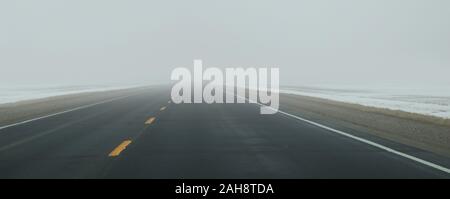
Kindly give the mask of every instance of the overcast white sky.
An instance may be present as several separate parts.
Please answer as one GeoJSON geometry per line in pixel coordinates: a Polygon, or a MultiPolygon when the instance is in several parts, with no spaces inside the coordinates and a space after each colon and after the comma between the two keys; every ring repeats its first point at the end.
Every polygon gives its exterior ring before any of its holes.
{"type": "Polygon", "coordinates": [[[270,66],[280,67],[280,80],[283,85],[346,84],[363,85],[390,84],[410,86],[425,84],[430,85],[450,85],[450,0],[336,0],[282,1],[244,0],[210,1],[86,0],[0,0],[0,85],[47,84],[160,83],[169,82],[171,69],[182,66],[191,67],[193,59],[203,59],[205,66],[223,67],[270,66]]]}

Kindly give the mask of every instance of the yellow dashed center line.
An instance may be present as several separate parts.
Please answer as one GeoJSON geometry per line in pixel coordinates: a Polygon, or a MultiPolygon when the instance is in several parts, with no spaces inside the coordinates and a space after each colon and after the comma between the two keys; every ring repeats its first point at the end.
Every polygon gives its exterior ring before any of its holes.
{"type": "Polygon", "coordinates": [[[156,118],[154,117],[152,117],[150,118],[144,123],[148,125],[153,123],[154,122],[156,118]]]}
{"type": "Polygon", "coordinates": [[[126,147],[133,141],[129,140],[126,140],[124,141],[112,151],[109,155],[109,157],[115,157],[119,155],[120,155],[121,152],[126,149],[126,147]]]}
{"type": "Polygon", "coordinates": [[[161,108],[160,111],[162,111],[166,109],[166,106],[165,106],[161,108]]]}

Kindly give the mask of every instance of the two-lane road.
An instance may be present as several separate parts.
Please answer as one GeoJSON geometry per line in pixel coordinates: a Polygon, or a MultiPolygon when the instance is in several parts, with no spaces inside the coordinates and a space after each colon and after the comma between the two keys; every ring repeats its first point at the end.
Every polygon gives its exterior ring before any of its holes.
{"type": "Polygon", "coordinates": [[[260,115],[258,106],[254,104],[170,104],[169,88],[162,88],[145,89],[138,94],[84,108],[6,128],[0,130],[0,178],[448,178],[449,174],[440,170],[348,137],[340,135],[329,130],[295,119],[284,114],[260,115]]]}

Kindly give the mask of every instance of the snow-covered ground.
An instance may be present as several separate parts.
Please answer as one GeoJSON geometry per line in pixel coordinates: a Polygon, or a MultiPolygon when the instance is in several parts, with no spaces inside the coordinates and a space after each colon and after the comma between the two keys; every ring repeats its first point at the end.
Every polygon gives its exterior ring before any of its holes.
{"type": "Polygon", "coordinates": [[[282,87],[279,92],[283,93],[301,95],[321,98],[338,101],[356,104],[373,107],[383,108],[427,115],[450,119],[450,86],[446,87],[417,87],[411,88],[389,87],[368,88],[360,87],[344,87],[282,87]]]}
{"type": "Polygon", "coordinates": [[[39,86],[0,86],[0,104],[11,103],[27,100],[37,99],[56,96],[79,93],[105,91],[137,87],[140,85],[122,86],[104,86],[100,85],[94,86],[51,86],[41,85],[39,86]]]}

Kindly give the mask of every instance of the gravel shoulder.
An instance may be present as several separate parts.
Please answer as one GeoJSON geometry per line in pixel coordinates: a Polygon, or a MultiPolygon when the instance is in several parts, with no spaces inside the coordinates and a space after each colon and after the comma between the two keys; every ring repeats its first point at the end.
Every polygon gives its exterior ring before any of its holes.
{"type": "Polygon", "coordinates": [[[143,88],[134,88],[132,89],[126,89],[107,91],[94,92],[90,92],[58,96],[39,99],[23,101],[18,102],[14,103],[0,104],[0,126],[3,126],[39,117],[63,111],[86,105],[97,103],[102,101],[111,99],[123,96],[131,95],[138,92],[143,88]]]}
{"type": "Polygon", "coordinates": [[[385,109],[369,107],[353,104],[338,102],[324,99],[288,94],[280,94],[280,108],[291,113],[295,113],[307,119],[320,122],[324,122],[328,124],[355,130],[361,132],[366,132],[372,135],[403,144],[450,157],[450,120],[435,117],[385,109]]]}

